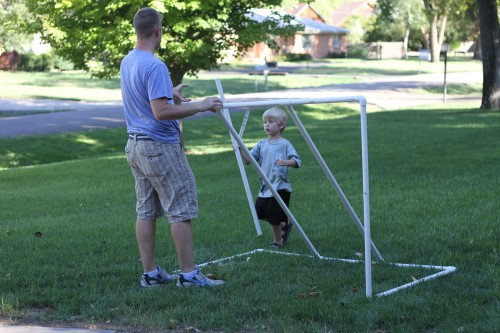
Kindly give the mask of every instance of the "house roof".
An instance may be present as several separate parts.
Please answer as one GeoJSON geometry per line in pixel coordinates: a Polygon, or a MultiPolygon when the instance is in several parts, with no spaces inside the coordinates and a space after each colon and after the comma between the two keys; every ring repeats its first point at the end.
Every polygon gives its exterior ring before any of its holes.
{"type": "Polygon", "coordinates": [[[322,16],[312,7],[308,4],[300,4],[290,11],[290,14],[295,16],[298,17],[303,17],[315,19],[317,21],[322,21],[320,22],[326,23],[326,22],[322,16]]]}
{"type": "MultiPolygon", "coordinates": [[[[348,29],[341,28],[321,22],[309,18],[305,18],[292,15],[295,18],[289,24],[296,25],[300,24],[304,26],[303,33],[310,34],[326,34],[330,33],[341,34],[345,34],[350,33],[348,29]]],[[[291,15],[277,10],[265,9],[251,9],[247,16],[258,22],[263,22],[267,17],[277,16],[273,13],[278,13],[281,15],[291,15]]]]}
{"type": "Polygon", "coordinates": [[[308,33],[316,33],[314,34],[328,33],[345,34],[350,33],[348,29],[338,27],[314,20],[308,18],[296,17],[296,20],[305,26],[303,32],[308,33]]]}
{"type": "Polygon", "coordinates": [[[373,15],[374,9],[373,1],[361,1],[357,2],[353,2],[345,3],[335,9],[332,16],[332,20],[333,24],[340,25],[344,24],[347,19],[354,14],[358,14],[368,18],[373,15]]]}

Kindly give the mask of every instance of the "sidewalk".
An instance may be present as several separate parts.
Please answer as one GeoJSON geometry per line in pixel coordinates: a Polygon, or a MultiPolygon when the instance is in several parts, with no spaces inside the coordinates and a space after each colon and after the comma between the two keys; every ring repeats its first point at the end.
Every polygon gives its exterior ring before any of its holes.
{"type": "MultiPolygon", "coordinates": [[[[16,112],[21,111],[58,111],[39,114],[25,115],[0,118],[0,139],[5,138],[26,135],[33,135],[52,134],[93,129],[102,129],[126,126],[121,101],[93,102],[54,100],[0,99],[0,111],[16,112]]],[[[226,102],[234,102],[277,99],[315,98],[330,97],[353,96],[362,95],[367,99],[367,112],[443,103],[443,94],[415,93],[410,90],[423,87],[443,87],[443,74],[425,74],[410,76],[375,78],[363,82],[348,84],[342,84],[312,88],[265,92],[237,95],[226,95],[226,102]]],[[[458,84],[482,82],[482,72],[468,72],[466,73],[449,73],[447,77],[448,84],[458,84]]],[[[447,95],[447,102],[475,102],[479,107],[481,100],[480,94],[467,96],[447,95]]],[[[200,113],[197,117],[209,115],[209,113],[200,113]]]]}
{"type": "Polygon", "coordinates": [[[37,326],[20,326],[0,325],[0,333],[115,333],[115,331],[109,330],[98,330],[84,329],[62,328],[41,327],[37,326]]]}
{"type": "Polygon", "coordinates": [[[0,111],[8,111],[12,112],[23,111],[52,111],[47,113],[24,115],[0,118],[0,138],[12,137],[26,135],[34,135],[53,134],[94,129],[102,129],[125,126],[125,120],[121,101],[105,102],[100,103],[80,102],[73,102],[54,100],[28,100],[2,99],[0,103],[0,111]]]}

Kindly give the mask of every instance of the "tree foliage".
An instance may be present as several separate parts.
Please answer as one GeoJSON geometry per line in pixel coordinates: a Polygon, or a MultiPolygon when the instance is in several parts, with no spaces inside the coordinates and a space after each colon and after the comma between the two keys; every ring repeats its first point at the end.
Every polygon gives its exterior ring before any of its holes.
{"type": "Polygon", "coordinates": [[[378,0],[376,10],[376,21],[366,37],[370,41],[400,41],[405,40],[406,45],[409,39],[410,48],[417,48],[425,45],[422,40],[421,28],[427,24],[423,9],[424,9],[422,0],[378,0]]]}
{"type": "Polygon", "coordinates": [[[445,34],[448,22],[448,20],[457,20],[461,17],[464,17],[464,12],[466,12],[469,7],[473,5],[473,0],[423,0],[425,7],[427,16],[430,23],[430,44],[432,60],[434,62],[439,62],[439,58],[442,45],[445,40],[445,34]]]}
{"type": "Polygon", "coordinates": [[[280,24],[280,21],[289,22],[291,17],[270,18],[264,22],[259,23],[252,20],[245,14],[252,8],[267,8],[279,5],[282,0],[197,0],[185,1],[165,0],[161,1],[119,0],[25,0],[29,8],[34,14],[36,22],[30,30],[42,32],[42,38],[54,47],[62,55],[74,62],[75,68],[88,70],[98,77],[110,77],[117,74],[120,62],[124,55],[134,47],[135,39],[132,18],[140,7],[153,7],[164,15],[162,44],[157,54],[169,67],[174,84],[180,83],[185,74],[195,74],[200,70],[209,70],[217,67],[220,60],[227,56],[227,51],[237,55],[257,42],[265,42],[271,47],[276,47],[273,35],[289,35],[301,27],[280,24]]]}
{"type": "Polygon", "coordinates": [[[378,0],[376,13],[377,19],[373,28],[368,35],[368,40],[372,41],[383,40],[388,41],[405,39],[410,34],[409,47],[415,49],[416,45],[431,49],[433,61],[438,62],[441,49],[443,42],[454,44],[460,41],[469,40],[477,36],[477,30],[478,22],[476,12],[477,8],[472,0],[378,0]]]}
{"type": "Polygon", "coordinates": [[[27,44],[32,41],[32,35],[24,32],[20,27],[26,26],[27,22],[29,22],[30,15],[22,0],[0,0],[0,53],[7,50],[18,50],[27,44]]]}

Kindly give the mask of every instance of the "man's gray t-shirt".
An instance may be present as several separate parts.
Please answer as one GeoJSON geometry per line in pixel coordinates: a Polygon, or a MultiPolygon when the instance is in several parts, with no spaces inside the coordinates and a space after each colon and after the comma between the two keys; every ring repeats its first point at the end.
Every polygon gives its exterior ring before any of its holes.
{"type": "MultiPolygon", "coordinates": [[[[271,143],[268,138],[266,138],[255,145],[250,151],[253,156],[262,169],[264,173],[270,181],[273,186],[277,191],[280,190],[292,191],[288,176],[288,167],[276,165],[275,161],[279,159],[286,160],[292,159],[296,161],[298,168],[301,164],[301,160],[294,147],[288,140],[281,138],[271,143]]],[[[261,190],[258,195],[260,197],[273,197],[272,193],[261,178],[261,190]]]]}
{"type": "Polygon", "coordinates": [[[173,89],[167,66],[153,54],[149,52],[134,49],[123,59],[120,69],[122,96],[128,133],[147,135],[156,141],[164,143],[180,143],[180,128],[178,120],[157,120],[152,111],[150,101],[161,98],[167,98],[169,104],[174,104],[173,97],[173,89]]]}

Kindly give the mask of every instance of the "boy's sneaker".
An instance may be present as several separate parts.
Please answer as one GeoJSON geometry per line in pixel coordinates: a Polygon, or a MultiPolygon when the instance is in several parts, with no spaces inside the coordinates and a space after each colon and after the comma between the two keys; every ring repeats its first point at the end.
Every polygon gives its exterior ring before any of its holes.
{"type": "Polygon", "coordinates": [[[277,243],[278,242],[274,242],[269,246],[274,249],[279,249],[283,247],[285,245],[281,244],[277,243]]]}
{"type": "Polygon", "coordinates": [[[141,278],[141,286],[147,288],[162,286],[161,285],[175,280],[179,277],[176,275],[171,275],[167,273],[164,269],[158,266],[157,265],[158,275],[154,277],[150,277],[148,274],[144,273],[141,278]]]}
{"type": "Polygon", "coordinates": [[[177,281],[177,287],[183,287],[202,286],[206,286],[210,287],[224,284],[224,280],[218,280],[209,278],[202,274],[200,270],[196,267],[196,272],[193,278],[189,279],[186,279],[184,275],[181,273],[177,281]]]}

